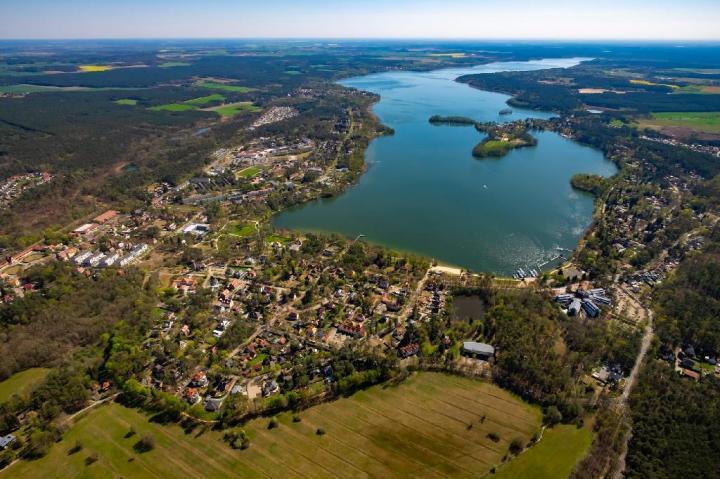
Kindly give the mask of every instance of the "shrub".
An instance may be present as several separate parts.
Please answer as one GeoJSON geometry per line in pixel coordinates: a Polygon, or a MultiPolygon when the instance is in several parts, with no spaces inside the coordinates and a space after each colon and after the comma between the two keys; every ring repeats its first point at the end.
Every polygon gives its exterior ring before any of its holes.
{"type": "Polygon", "coordinates": [[[556,406],[550,406],[546,409],[544,420],[545,424],[552,426],[561,422],[563,418],[562,414],[556,406]]]}
{"type": "Polygon", "coordinates": [[[83,446],[81,442],[82,441],[77,440],[75,444],[70,450],[69,448],[68,454],[71,455],[76,453],[82,450],[83,446]]]}
{"type": "Polygon", "coordinates": [[[90,454],[85,460],[85,465],[88,466],[98,461],[100,459],[99,458],[98,454],[94,452],[95,453],[90,454]]]}
{"type": "Polygon", "coordinates": [[[135,435],[136,435],[136,431],[135,431],[134,427],[130,427],[129,431],[126,433],[124,437],[127,438],[129,438],[135,435]]]}
{"type": "Polygon", "coordinates": [[[326,432],[323,427],[322,429],[321,427],[319,428],[317,428],[316,433],[318,436],[322,436],[326,434],[326,432]]]}
{"type": "Polygon", "coordinates": [[[496,442],[496,443],[500,441],[500,437],[497,433],[493,432],[491,432],[487,434],[487,437],[494,442],[496,442]]]}
{"type": "Polygon", "coordinates": [[[514,438],[511,442],[509,446],[509,452],[514,455],[516,455],[520,453],[523,449],[523,442],[521,438],[514,438]]]}
{"type": "Polygon", "coordinates": [[[134,446],[134,448],[137,452],[142,453],[149,452],[155,448],[155,441],[153,437],[148,435],[144,435],[134,446]]]}
{"type": "Polygon", "coordinates": [[[299,415],[295,414],[292,419],[294,423],[298,423],[301,422],[302,419],[301,418],[299,415]]]}
{"type": "Polygon", "coordinates": [[[273,429],[278,427],[279,425],[279,423],[276,417],[272,417],[268,424],[268,429],[273,429]]]}

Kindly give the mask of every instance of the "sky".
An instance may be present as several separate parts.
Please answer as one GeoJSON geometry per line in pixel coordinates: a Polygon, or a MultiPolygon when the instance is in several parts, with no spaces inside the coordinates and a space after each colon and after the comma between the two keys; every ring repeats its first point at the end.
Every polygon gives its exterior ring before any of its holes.
{"type": "Polygon", "coordinates": [[[160,38],[444,38],[479,39],[602,39],[720,40],[720,0],[396,0],[392,1],[372,0],[0,0],[0,39],[160,38]]]}

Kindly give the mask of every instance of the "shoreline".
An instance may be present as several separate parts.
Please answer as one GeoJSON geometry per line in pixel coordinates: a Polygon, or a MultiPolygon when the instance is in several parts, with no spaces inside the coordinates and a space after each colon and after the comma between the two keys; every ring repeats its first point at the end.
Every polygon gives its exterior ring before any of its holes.
{"type": "MultiPolygon", "coordinates": [[[[364,163],[361,171],[348,186],[329,197],[317,198],[274,213],[270,220],[272,227],[279,231],[286,231],[298,233],[311,233],[325,235],[337,234],[351,241],[356,234],[347,234],[334,230],[319,228],[310,228],[278,226],[274,221],[279,215],[306,208],[311,204],[339,198],[358,184],[371,165],[367,160],[367,151],[373,140],[383,136],[391,136],[395,134],[394,128],[384,123],[382,118],[375,112],[375,108],[383,99],[381,93],[351,86],[345,84],[348,80],[365,78],[394,72],[411,73],[454,71],[458,72],[458,76],[447,80],[464,84],[457,79],[470,74],[482,74],[483,72],[460,74],[459,70],[472,69],[486,65],[519,63],[536,64],[546,61],[561,60],[573,60],[574,63],[559,67],[554,65],[548,65],[541,68],[532,68],[518,71],[532,71],[555,68],[568,68],[593,59],[582,57],[555,57],[538,59],[481,62],[467,67],[446,67],[425,69],[421,70],[413,69],[387,70],[339,78],[332,82],[345,88],[363,91],[377,96],[377,100],[367,107],[367,113],[377,122],[381,129],[387,129],[390,133],[386,135],[382,134],[373,135],[369,140],[363,152],[364,163]]],[[[480,274],[492,276],[501,279],[516,281],[511,272],[505,272],[486,270],[475,270],[447,262],[440,261],[427,254],[405,248],[395,247],[386,242],[370,240],[364,236],[365,241],[371,244],[385,248],[396,253],[405,254],[422,258],[441,267],[447,268],[453,272],[464,271],[470,274],[480,274]]],[[[597,208],[594,204],[590,223],[578,240],[573,245],[572,253],[562,260],[559,265],[554,264],[559,258],[553,258],[543,263],[543,267],[538,266],[539,276],[546,272],[550,272],[555,270],[574,256],[586,235],[593,227],[597,208]]],[[[467,118],[463,118],[463,123],[457,126],[469,126],[483,123],[467,118]]],[[[479,89],[465,83],[468,87],[482,92],[499,93],[495,91],[479,89]]],[[[547,110],[527,109],[531,111],[540,111],[551,114],[556,112],[547,110]]],[[[509,97],[506,102],[513,98],[511,94],[501,93],[509,97]]],[[[535,146],[536,142],[534,144],[525,146],[535,146]]],[[[444,122],[436,126],[442,126],[444,122]]]]}

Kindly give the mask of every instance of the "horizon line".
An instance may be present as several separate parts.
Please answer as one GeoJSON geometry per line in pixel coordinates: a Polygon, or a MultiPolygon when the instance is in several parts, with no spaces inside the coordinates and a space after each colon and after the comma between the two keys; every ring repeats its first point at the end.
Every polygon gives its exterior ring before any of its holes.
{"type": "Polygon", "coordinates": [[[616,42],[631,43],[635,42],[666,43],[720,43],[720,37],[701,39],[686,38],[624,37],[588,38],[526,37],[515,38],[511,37],[492,37],[488,38],[478,37],[364,37],[283,37],[279,36],[243,37],[220,37],[48,37],[6,38],[0,37],[0,42],[17,42],[64,41],[74,41],[78,42],[85,41],[351,41],[451,41],[500,42],[542,42],[565,43],[577,42],[590,43],[616,42]]]}

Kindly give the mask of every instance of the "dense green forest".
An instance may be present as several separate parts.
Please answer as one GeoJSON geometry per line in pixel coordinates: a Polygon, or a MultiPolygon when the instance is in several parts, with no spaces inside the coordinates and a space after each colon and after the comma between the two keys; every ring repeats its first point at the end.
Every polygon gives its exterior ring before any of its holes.
{"type": "Polygon", "coordinates": [[[53,263],[29,271],[27,279],[42,291],[9,304],[0,304],[0,378],[5,378],[16,372],[32,367],[50,365],[64,358],[77,347],[96,343],[103,333],[108,333],[117,323],[126,328],[146,330],[152,317],[153,295],[142,287],[143,273],[130,269],[121,274],[116,270],[108,270],[94,278],[77,273],[71,266],[61,263],[53,263]]]}
{"type": "Polygon", "coordinates": [[[720,468],[720,383],[711,376],[697,384],[681,378],[664,364],[651,361],[643,372],[631,398],[631,406],[633,422],[633,433],[629,446],[626,474],[628,478],[672,479],[677,478],[717,478],[720,468]]]}
{"type": "Polygon", "coordinates": [[[658,307],[658,334],[665,343],[675,345],[693,345],[699,354],[714,354],[720,351],[720,252],[709,252],[688,259],[682,263],[674,278],[663,285],[657,293],[656,300],[658,307]]]}

